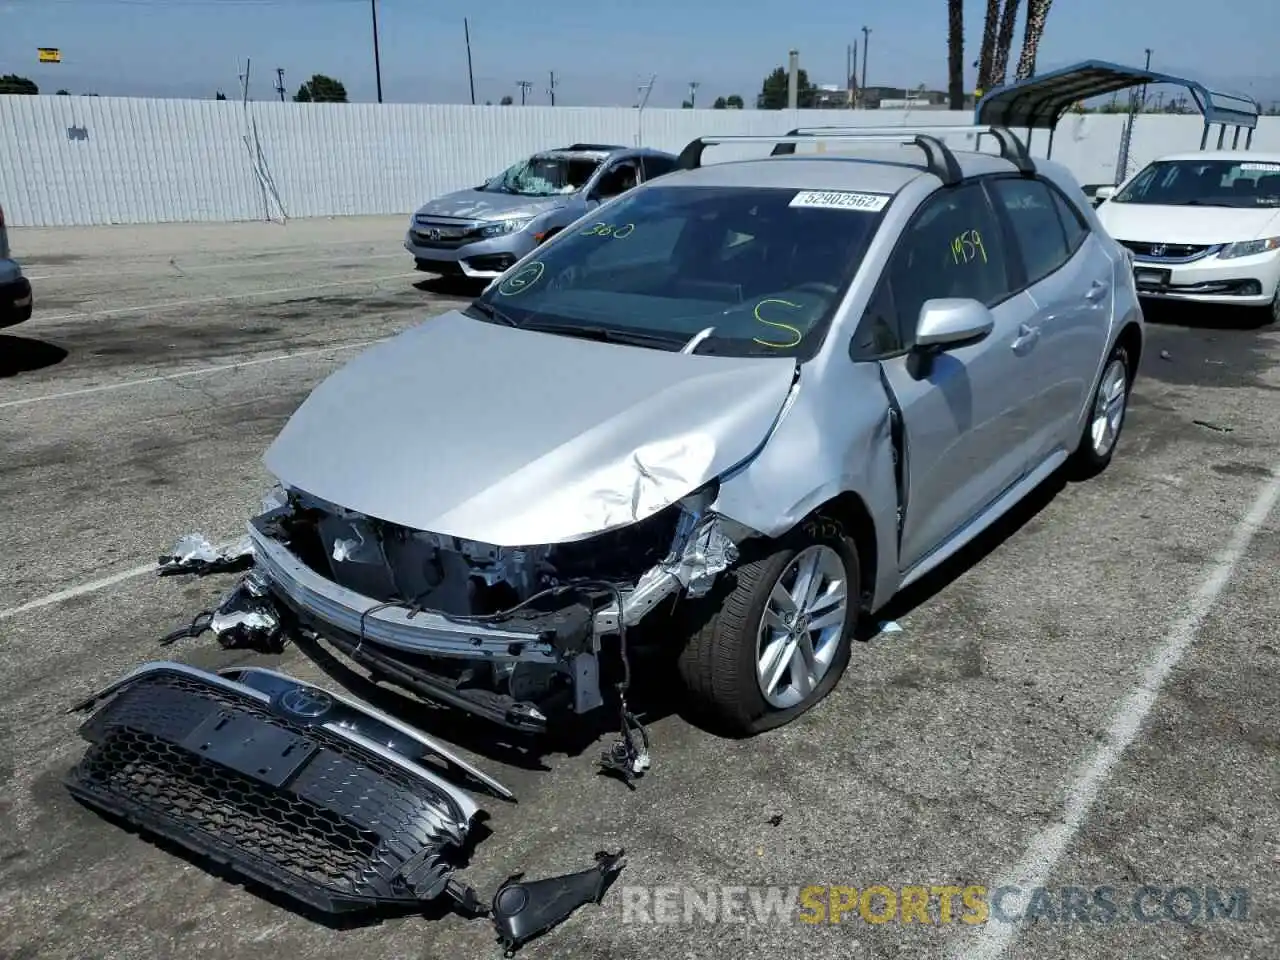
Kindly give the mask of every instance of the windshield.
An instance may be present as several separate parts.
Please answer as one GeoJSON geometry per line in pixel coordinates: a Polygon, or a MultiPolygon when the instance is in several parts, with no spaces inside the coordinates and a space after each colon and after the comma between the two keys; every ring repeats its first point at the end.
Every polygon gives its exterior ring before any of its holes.
{"type": "Polygon", "coordinates": [[[652,187],[642,187],[602,209],[599,220],[584,220],[549,244],[540,254],[490,287],[476,302],[472,315],[527,328],[556,327],[555,332],[606,339],[631,339],[678,350],[702,332],[695,352],[721,355],[812,356],[877,227],[888,195],[715,187],[652,187]]]}
{"type": "Polygon", "coordinates": [[[576,193],[584,187],[600,164],[600,160],[587,157],[576,157],[549,155],[535,155],[512,166],[486,183],[481,189],[486,192],[493,192],[526,196],[543,197],[576,193]]]}
{"type": "Polygon", "coordinates": [[[1192,159],[1154,162],[1147,167],[1125,188],[1114,197],[1114,202],[1124,203],[1170,205],[1198,205],[1243,208],[1280,206],[1280,163],[1242,160],[1192,159]]]}

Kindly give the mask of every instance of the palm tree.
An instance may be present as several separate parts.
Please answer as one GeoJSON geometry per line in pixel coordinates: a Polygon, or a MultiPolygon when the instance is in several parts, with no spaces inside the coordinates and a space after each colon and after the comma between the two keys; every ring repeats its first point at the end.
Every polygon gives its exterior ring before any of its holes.
{"type": "Polygon", "coordinates": [[[963,110],[965,97],[963,51],[963,0],[948,0],[949,25],[948,46],[949,84],[948,82],[949,108],[954,111],[963,110]]]}
{"type": "Polygon", "coordinates": [[[1019,0],[1004,0],[1004,4],[992,60],[991,73],[988,78],[990,87],[1002,86],[1005,81],[1019,4],[1019,0]]]}
{"type": "Polygon", "coordinates": [[[1001,8],[1000,0],[987,0],[987,5],[982,42],[978,64],[978,73],[976,85],[979,90],[985,91],[991,83],[991,72],[1001,8]]]}
{"type": "Polygon", "coordinates": [[[1026,79],[1034,75],[1038,48],[1043,35],[1052,0],[1028,0],[1028,11],[1022,50],[1014,80],[1026,79]]]}

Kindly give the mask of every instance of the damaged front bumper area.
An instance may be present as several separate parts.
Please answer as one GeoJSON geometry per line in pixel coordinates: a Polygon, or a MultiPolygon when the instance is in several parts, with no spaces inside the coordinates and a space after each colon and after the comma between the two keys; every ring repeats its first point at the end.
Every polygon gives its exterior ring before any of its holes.
{"type": "Polygon", "coordinates": [[[387,524],[295,492],[275,497],[276,506],[251,521],[250,532],[256,572],[297,625],[375,673],[430,700],[446,703],[512,728],[533,732],[545,730],[550,715],[566,710],[582,715],[601,706],[600,641],[636,625],[662,602],[682,593],[696,597],[707,593],[717,575],[735,561],[738,551],[727,522],[708,509],[717,492],[714,484],[640,521],[576,543],[518,548],[497,547],[387,524]]]}
{"type": "Polygon", "coordinates": [[[492,793],[511,799],[511,792],[420,732],[353,700],[262,668],[232,668],[216,674],[171,662],[147,663],[71,709],[82,712],[98,707],[80,728],[91,748],[65,778],[69,791],[87,805],[162,837],[320,911],[337,914],[392,903],[416,904],[447,893],[462,901],[470,891],[453,881],[451,856],[463,846],[478,808],[475,801],[438,771],[440,766],[492,793]]]}

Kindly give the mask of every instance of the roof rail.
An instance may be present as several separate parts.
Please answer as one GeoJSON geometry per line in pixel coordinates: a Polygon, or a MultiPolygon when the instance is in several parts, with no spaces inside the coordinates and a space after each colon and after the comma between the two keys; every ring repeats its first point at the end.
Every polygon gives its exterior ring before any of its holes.
{"type": "MultiPolygon", "coordinates": [[[[929,170],[949,185],[963,181],[963,174],[953,153],[942,141],[934,137],[909,131],[894,131],[893,133],[855,134],[838,133],[823,138],[834,141],[870,143],[894,143],[920,147],[926,154],[929,170]]],[[[794,152],[794,144],[812,141],[813,137],[794,134],[779,136],[761,136],[743,135],[702,137],[691,141],[680,153],[677,164],[679,169],[695,169],[701,166],[702,153],[706,146],[717,145],[758,143],[775,145],[772,156],[794,152]],[[790,144],[793,150],[781,151],[777,148],[790,144]]]]}
{"type": "Polygon", "coordinates": [[[690,142],[679,154],[678,165],[680,169],[695,169],[701,166],[702,154],[706,146],[740,143],[768,143],[775,144],[770,156],[794,155],[795,145],[817,139],[856,143],[892,143],[917,146],[924,151],[930,171],[948,185],[961,182],[963,175],[953,152],[936,134],[961,133],[993,136],[1000,145],[1002,158],[1009,160],[1024,175],[1034,174],[1035,170],[1034,160],[1020,140],[1007,128],[999,126],[938,125],[918,127],[842,127],[838,126],[797,128],[782,136],[719,136],[701,137],[690,142]]]}
{"type": "MultiPolygon", "coordinates": [[[[827,132],[865,133],[869,134],[916,133],[935,136],[939,134],[961,133],[992,136],[1000,145],[1001,157],[1009,161],[1023,174],[1035,173],[1035,164],[1027,148],[1011,130],[1004,126],[988,124],[971,125],[942,125],[879,127],[859,127],[831,126],[798,128],[790,132],[788,136],[818,136],[827,132]]],[[[794,144],[780,144],[773,150],[773,155],[794,154],[794,144]]]]}
{"type": "Polygon", "coordinates": [[[590,143],[575,143],[559,149],[569,151],[613,151],[626,149],[630,149],[623,145],[600,144],[590,143]]]}

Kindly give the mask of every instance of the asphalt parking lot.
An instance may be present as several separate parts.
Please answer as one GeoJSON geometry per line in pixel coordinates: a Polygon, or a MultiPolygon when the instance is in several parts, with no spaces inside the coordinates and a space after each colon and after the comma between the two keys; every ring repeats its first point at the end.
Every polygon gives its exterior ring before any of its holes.
{"type": "MultiPolygon", "coordinates": [[[[486,744],[483,727],[427,713],[396,696],[379,700],[464,747],[521,797],[517,806],[481,798],[492,816],[465,876],[484,893],[517,869],[536,876],[588,867],[596,849],[626,847],[629,863],[607,899],[521,951],[528,957],[962,957],[1273,958],[1280,954],[1280,607],[1275,584],[1279,555],[1280,329],[1249,329],[1223,312],[1154,312],[1140,380],[1115,464],[1092,483],[1051,484],[1012,520],[890,611],[900,628],[858,644],[847,676],[828,701],[794,724],[748,742],[721,741],[666,711],[653,718],[654,768],[633,792],[594,771],[610,730],[579,751],[561,747],[542,755],[486,744]],[[623,906],[649,903],[637,886],[741,887],[1045,886],[1054,908],[1034,924],[870,921],[856,908],[836,922],[711,922],[697,914],[660,925],[623,906]],[[1120,915],[1110,924],[1065,917],[1063,886],[1116,888],[1120,915]],[[1205,920],[1206,891],[1247,891],[1246,915],[1205,920]],[[1151,886],[1142,921],[1128,907],[1142,886],[1151,886]],[[1190,899],[1175,888],[1197,890],[1203,907],[1190,923],[1190,899]]],[[[207,637],[160,649],[157,639],[218,599],[233,577],[159,579],[146,569],[181,534],[200,530],[217,542],[236,538],[269,482],[259,460],[268,442],[312,386],[361,347],[462,302],[456,292],[412,272],[398,217],[289,223],[13,231],[14,250],[34,281],[36,317],[0,334],[0,921],[0,958],[262,957],[456,958],[498,956],[488,922],[399,916],[334,931],[102,821],[69,799],[59,780],[83,749],[67,705],[147,659],[177,658],[204,666],[259,662],[329,683],[325,670],[293,648],[278,658],[222,651],[207,637]]]]}

